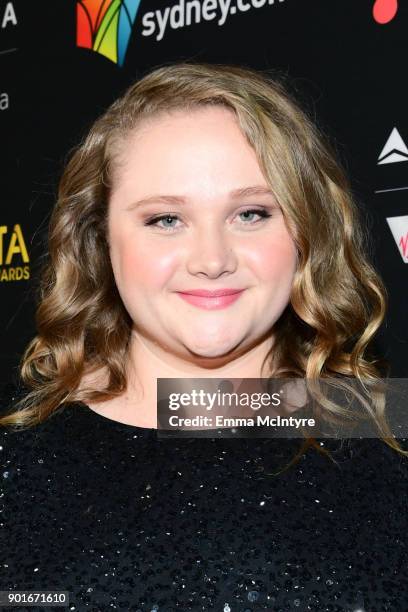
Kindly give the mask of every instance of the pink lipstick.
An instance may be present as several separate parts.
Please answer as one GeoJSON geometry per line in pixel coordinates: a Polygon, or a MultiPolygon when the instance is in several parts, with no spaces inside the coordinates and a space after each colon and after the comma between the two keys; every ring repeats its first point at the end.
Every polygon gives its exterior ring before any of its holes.
{"type": "Polygon", "coordinates": [[[178,292],[183,299],[191,304],[204,309],[209,310],[225,308],[237,300],[243,292],[243,289],[230,289],[208,290],[193,290],[186,292],[178,292]]]}

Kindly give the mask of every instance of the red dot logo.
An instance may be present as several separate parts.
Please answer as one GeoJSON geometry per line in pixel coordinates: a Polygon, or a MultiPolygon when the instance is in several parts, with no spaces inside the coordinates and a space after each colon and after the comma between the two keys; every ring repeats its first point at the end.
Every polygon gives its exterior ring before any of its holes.
{"type": "Polygon", "coordinates": [[[395,16],[398,10],[398,0],[376,0],[373,7],[373,16],[376,22],[380,24],[385,24],[390,22],[395,16]]]}

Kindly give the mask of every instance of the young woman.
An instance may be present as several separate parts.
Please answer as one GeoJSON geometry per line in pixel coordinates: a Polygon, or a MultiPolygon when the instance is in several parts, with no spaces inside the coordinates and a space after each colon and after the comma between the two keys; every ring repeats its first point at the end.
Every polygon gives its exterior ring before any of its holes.
{"type": "Polygon", "coordinates": [[[357,377],[375,382],[383,373],[369,346],[385,314],[386,291],[365,255],[365,236],[347,178],[332,150],[280,80],[250,69],[233,66],[184,63],[158,67],[136,83],[97,120],[70,160],[62,178],[49,229],[49,262],[43,273],[36,319],[38,333],[26,350],[21,365],[22,386],[12,410],[2,416],[5,494],[5,533],[8,538],[1,589],[70,591],[70,610],[217,610],[227,612],[258,610],[403,610],[407,552],[403,518],[407,502],[407,453],[390,434],[380,401],[373,416],[384,440],[356,440],[327,454],[329,443],[307,438],[292,469],[278,472],[295,450],[294,440],[226,438],[162,440],[157,437],[157,378],[357,377]]]}

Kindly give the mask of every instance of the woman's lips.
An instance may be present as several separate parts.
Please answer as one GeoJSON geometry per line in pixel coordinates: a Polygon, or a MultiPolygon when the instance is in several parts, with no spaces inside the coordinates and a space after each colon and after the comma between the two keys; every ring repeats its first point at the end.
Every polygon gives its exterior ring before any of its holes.
{"type": "Polygon", "coordinates": [[[205,296],[180,292],[178,292],[179,294],[184,300],[193,305],[207,310],[211,310],[224,308],[228,306],[237,300],[242,294],[244,290],[241,290],[236,292],[225,295],[213,296],[205,296]]]}

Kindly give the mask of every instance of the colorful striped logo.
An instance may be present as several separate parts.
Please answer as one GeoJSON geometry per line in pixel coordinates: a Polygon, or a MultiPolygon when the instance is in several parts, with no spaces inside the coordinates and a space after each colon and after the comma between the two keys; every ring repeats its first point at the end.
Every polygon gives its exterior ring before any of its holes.
{"type": "Polygon", "coordinates": [[[132,29],[141,0],[77,0],[77,46],[89,49],[103,55],[121,67],[124,62],[132,29]]]}

